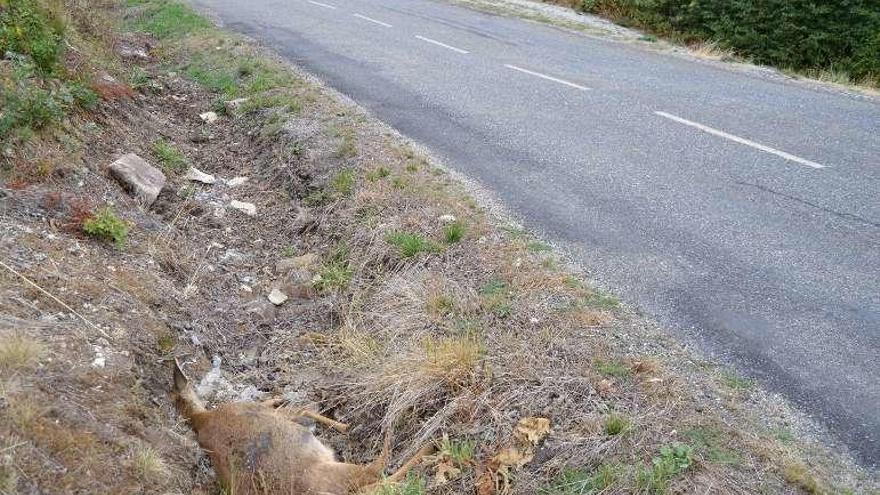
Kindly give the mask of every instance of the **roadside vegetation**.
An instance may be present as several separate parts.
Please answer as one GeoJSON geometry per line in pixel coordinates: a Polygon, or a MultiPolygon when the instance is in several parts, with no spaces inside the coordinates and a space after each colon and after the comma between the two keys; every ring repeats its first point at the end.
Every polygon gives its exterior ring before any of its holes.
{"type": "Polygon", "coordinates": [[[757,2],[749,0],[543,0],[603,16],[625,26],[637,28],[673,41],[697,47],[704,52],[722,53],[731,52],[755,63],[775,66],[784,70],[795,71],[817,79],[844,84],[855,84],[875,88],[880,87],[880,6],[874,0],[858,0],[842,2],[815,2],[808,0],[790,0],[757,2]]]}
{"type": "Polygon", "coordinates": [[[282,396],[354,426],[347,436],[319,428],[319,436],[346,461],[365,462],[377,456],[386,433],[392,444],[392,465],[430,441],[439,451],[401,483],[381,487],[382,494],[846,493],[877,489],[876,478],[798,428],[797,415],[746,379],[695,356],[609,295],[567,270],[552,248],[508,220],[491,216],[445,170],[378,123],[244,39],[218,29],[183,3],[167,0],[0,1],[5,70],[13,99],[40,88],[56,99],[79,83],[86,92],[62,105],[42,127],[18,116],[3,143],[0,199],[0,493],[219,493],[206,460],[169,401],[171,359],[178,356],[210,404],[282,396]],[[167,182],[152,206],[130,195],[107,174],[107,165],[131,151],[165,173],[167,182]],[[28,84],[15,73],[20,64],[31,66],[28,84]],[[212,179],[191,179],[194,166],[212,179]]]}

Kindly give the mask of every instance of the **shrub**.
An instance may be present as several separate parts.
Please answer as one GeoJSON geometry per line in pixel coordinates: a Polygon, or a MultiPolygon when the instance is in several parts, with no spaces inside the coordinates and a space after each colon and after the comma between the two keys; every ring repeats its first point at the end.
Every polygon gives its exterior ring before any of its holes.
{"type": "Polygon", "coordinates": [[[403,232],[395,232],[387,235],[387,241],[391,244],[398,248],[400,255],[406,258],[413,257],[421,253],[434,251],[438,248],[430,241],[418,234],[403,232]]]}
{"type": "Polygon", "coordinates": [[[58,67],[63,51],[63,38],[64,28],[60,18],[43,9],[35,0],[17,0],[10,2],[0,2],[0,51],[0,55],[10,52],[27,55],[42,72],[51,73],[58,67]]]}
{"type": "Polygon", "coordinates": [[[721,48],[732,50],[759,63],[801,70],[812,69],[831,69],[846,72],[856,78],[877,78],[880,73],[880,7],[875,0],[838,0],[834,2],[817,2],[810,0],[582,0],[576,8],[609,17],[623,24],[637,27],[686,42],[716,41],[721,48]]]}
{"type": "Polygon", "coordinates": [[[466,232],[466,227],[464,223],[460,222],[454,222],[444,227],[444,239],[447,244],[451,244],[459,242],[463,239],[466,232]]]}
{"type": "Polygon", "coordinates": [[[119,248],[123,247],[127,239],[129,228],[128,224],[117,216],[115,212],[109,207],[105,207],[83,223],[83,231],[89,235],[107,241],[112,241],[119,248]]]}

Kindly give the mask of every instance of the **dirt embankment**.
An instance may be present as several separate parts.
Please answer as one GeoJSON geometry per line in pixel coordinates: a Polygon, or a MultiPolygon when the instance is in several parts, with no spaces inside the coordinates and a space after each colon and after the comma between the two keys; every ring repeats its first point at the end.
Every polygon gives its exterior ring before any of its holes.
{"type": "MultiPolygon", "coordinates": [[[[448,173],[364,113],[244,40],[218,30],[182,4],[153,0],[127,3],[74,1],[66,5],[67,65],[77,60],[99,100],[55,123],[5,140],[0,202],[0,493],[217,493],[210,465],[169,401],[171,359],[178,357],[211,403],[282,396],[356,426],[346,435],[320,430],[321,437],[345,460],[364,463],[378,455],[384,433],[392,433],[395,462],[432,440],[441,450],[402,485],[386,487],[384,493],[768,493],[869,491],[876,483],[814,440],[799,438],[787,409],[745,380],[691,355],[616,301],[570,274],[550,248],[513,225],[491,218],[448,173]],[[166,178],[157,198],[132,193],[111,164],[133,153],[166,178]]],[[[10,77],[17,59],[8,59],[3,72],[10,77]]]]}

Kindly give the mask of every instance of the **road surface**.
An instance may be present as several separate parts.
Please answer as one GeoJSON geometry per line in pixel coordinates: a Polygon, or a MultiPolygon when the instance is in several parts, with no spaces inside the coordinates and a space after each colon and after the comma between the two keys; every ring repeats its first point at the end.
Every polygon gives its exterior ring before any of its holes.
{"type": "Polygon", "coordinates": [[[251,35],[321,78],[495,193],[530,226],[572,250],[601,283],[675,330],[696,337],[706,350],[733,363],[772,390],[782,393],[823,424],[870,468],[880,462],[880,168],[880,102],[649,51],[626,43],[585,37],[548,26],[478,12],[432,0],[198,0],[231,28],[251,35]]]}

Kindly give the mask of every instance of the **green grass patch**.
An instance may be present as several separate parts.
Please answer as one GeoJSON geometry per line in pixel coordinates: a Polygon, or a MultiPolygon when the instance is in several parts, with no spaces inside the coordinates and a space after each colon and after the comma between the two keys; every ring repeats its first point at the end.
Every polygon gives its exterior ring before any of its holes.
{"type": "Polygon", "coordinates": [[[640,491],[654,494],[663,494],[667,492],[669,482],[681,473],[689,469],[693,464],[693,448],[685,444],[674,444],[661,448],[658,456],[654,457],[650,465],[639,467],[636,473],[636,486],[640,491]]]}
{"type": "Polygon", "coordinates": [[[688,439],[698,452],[702,453],[709,461],[719,464],[724,464],[737,465],[741,463],[741,458],[736,452],[727,448],[726,435],[717,429],[708,427],[699,427],[683,431],[683,436],[688,439]]]}
{"type": "Polygon", "coordinates": [[[631,374],[630,368],[624,363],[620,361],[613,361],[597,360],[594,364],[596,370],[600,373],[608,377],[623,378],[629,377],[631,374]]]}
{"type": "Polygon", "coordinates": [[[410,472],[407,476],[405,480],[399,483],[390,483],[384,482],[375,490],[374,495],[422,495],[426,494],[426,480],[414,472],[410,472]]]}
{"type": "Polygon", "coordinates": [[[398,252],[402,257],[407,258],[414,257],[422,253],[429,253],[437,251],[437,245],[419,234],[399,231],[388,234],[386,241],[397,248],[398,252]]]}
{"type": "Polygon", "coordinates": [[[511,296],[508,284],[504,280],[496,278],[491,280],[481,287],[479,291],[481,298],[482,308],[500,318],[504,318],[510,315],[513,309],[511,300],[511,296]]]}
{"type": "Polygon", "coordinates": [[[721,370],[719,373],[719,379],[723,385],[732,390],[737,391],[743,391],[752,389],[756,383],[752,380],[741,376],[731,370],[721,370]]]}
{"type": "Polygon", "coordinates": [[[176,38],[208,29],[212,27],[211,23],[188,6],[174,1],[160,0],[128,0],[128,4],[132,6],[138,6],[143,9],[133,23],[135,29],[149,33],[161,39],[176,38]]]}
{"type": "Polygon", "coordinates": [[[603,427],[605,434],[611,436],[619,435],[629,430],[631,423],[626,417],[618,413],[612,412],[606,416],[603,427]]]}
{"type": "Polygon", "coordinates": [[[620,302],[618,298],[610,294],[608,294],[598,289],[592,289],[589,295],[584,298],[583,303],[590,307],[601,309],[614,309],[620,306],[620,302]]]}
{"type": "Polygon", "coordinates": [[[541,495],[583,495],[603,493],[614,486],[620,478],[623,470],[621,466],[616,464],[603,464],[592,470],[566,468],[558,475],[554,479],[550,485],[537,491],[541,495]]]}
{"type": "Polygon", "coordinates": [[[354,191],[356,184],[356,175],[354,170],[344,170],[335,174],[331,181],[331,187],[336,194],[340,196],[350,196],[354,191]]]}
{"type": "Polygon", "coordinates": [[[462,221],[457,221],[444,226],[443,232],[444,240],[447,244],[452,244],[460,242],[464,237],[466,233],[466,226],[462,221]]]}
{"type": "Polygon", "coordinates": [[[551,251],[551,247],[547,244],[539,241],[532,241],[527,244],[527,248],[529,252],[536,253],[551,251]]]}
{"type": "Polygon", "coordinates": [[[188,167],[187,161],[182,153],[171,144],[164,140],[157,140],[152,147],[152,152],[159,161],[161,166],[166,173],[170,175],[174,174],[178,174],[186,171],[188,167]]]}
{"type": "Polygon", "coordinates": [[[318,274],[313,283],[313,287],[320,293],[330,293],[345,290],[350,283],[354,274],[354,270],[351,266],[349,249],[346,245],[342,244],[334,249],[326,258],[318,270],[318,274]]]}
{"type": "Polygon", "coordinates": [[[440,454],[451,460],[458,468],[463,470],[468,467],[474,462],[476,451],[476,446],[474,442],[470,440],[450,440],[447,436],[441,440],[440,449],[440,454]]]}
{"type": "Polygon", "coordinates": [[[109,206],[101,209],[94,215],[84,221],[82,228],[85,233],[93,237],[106,241],[111,242],[118,248],[124,247],[129,233],[129,225],[117,216],[109,206]]]}
{"type": "Polygon", "coordinates": [[[368,172],[366,175],[367,180],[374,182],[389,177],[391,173],[390,169],[384,166],[380,166],[368,172]]]}

